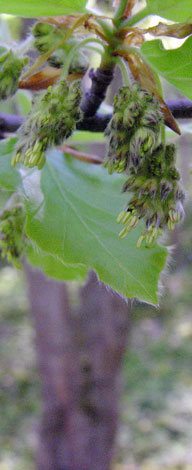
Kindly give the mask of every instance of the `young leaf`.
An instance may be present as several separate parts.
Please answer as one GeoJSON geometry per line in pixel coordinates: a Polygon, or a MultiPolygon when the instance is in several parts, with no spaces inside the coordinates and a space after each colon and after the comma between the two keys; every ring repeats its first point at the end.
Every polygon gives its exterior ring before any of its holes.
{"type": "Polygon", "coordinates": [[[175,49],[169,50],[164,49],[162,42],[159,40],[147,41],[142,45],[141,50],[145,57],[148,63],[153,67],[155,71],[162,75],[165,79],[177,88],[186,96],[190,99],[192,99],[192,36],[190,36],[183,44],[181,47],[175,49]]]}
{"type": "Polygon", "coordinates": [[[158,15],[167,19],[175,21],[183,22],[192,20],[191,1],[192,0],[147,0],[147,13],[149,14],[158,15]]]}
{"type": "Polygon", "coordinates": [[[78,264],[74,265],[67,264],[60,260],[55,256],[44,252],[38,247],[30,245],[27,250],[26,256],[29,263],[33,266],[41,269],[44,273],[50,277],[56,278],[56,279],[64,281],[76,281],[82,283],[85,279],[87,272],[87,268],[78,264]]]}
{"type": "Polygon", "coordinates": [[[18,15],[24,17],[35,17],[48,16],[67,15],[81,13],[85,12],[86,0],[59,0],[61,1],[53,0],[41,0],[40,2],[37,0],[26,0],[24,3],[23,0],[9,0],[6,3],[4,0],[0,0],[0,9],[1,13],[5,13],[14,15],[18,15]]]}
{"type": "Polygon", "coordinates": [[[167,253],[166,249],[157,245],[150,249],[144,247],[138,250],[136,244],[142,228],[133,230],[127,239],[122,240],[118,238],[119,227],[116,223],[116,218],[127,199],[127,195],[121,195],[120,190],[124,179],[116,175],[110,176],[102,169],[89,164],[82,163],[68,157],[64,158],[62,152],[54,150],[47,154],[47,161],[41,173],[35,172],[25,176],[22,189],[26,200],[27,218],[26,233],[43,251],[58,257],[63,262],[69,264],[80,264],[95,269],[100,279],[110,286],[128,297],[137,297],[143,300],[154,304],[158,304],[158,283],[161,271],[165,265],[167,253]]]}

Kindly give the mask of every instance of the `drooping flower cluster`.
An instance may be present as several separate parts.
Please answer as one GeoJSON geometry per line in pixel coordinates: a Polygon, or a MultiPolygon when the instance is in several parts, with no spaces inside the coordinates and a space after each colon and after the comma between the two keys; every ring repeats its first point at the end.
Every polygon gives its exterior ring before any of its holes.
{"type": "Polygon", "coordinates": [[[114,99],[114,105],[113,116],[106,129],[106,134],[109,138],[108,153],[105,161],[104,166],[108,168],[109,173],[116,171],[120,173],[130,169],[130,167],[134,167],[136,171],[141,164],[145,157],[149,156],[158,145],[160,136],[160,131],[162,120],[162,116],[157,101],[152,95],[142,88],[135,82],[132,87],[121,87],[114,99]]]}
{"type": "Polygon", "coordinates": [[[31,168],[35,166],[41,169],[45,162],[45,151],[51,146],[60,144],[71,135],[75,128],[76,124],[81,118],[80,108],[81,94],[81,83],[78,79],[69,86],[66,80],[61,80],[58,84],[51,86],[44,92],[39,93],[26,120],[20,128],[18,133],[19,139],[12,160],[12,167],[18,163],[22,163],[31,168]]]}
{"type": "Polygon", "coordinates": [[[122,87],[114,98],[114,113],[106,132],[109,137],[108,154],[104,165],[108,167],[109,174],[115,171],[120,172],[126,172],[129,176],[123,187],[123,191],[133,193],[125,210],[118,215],[117,222],[121,222],[124,226],[119,235],[123,239],[136,225],[144,218],[146,227],[136,244],[139,248],[145,239],[147,246],[153,243],[162,233],[167,226],[171,232],[177,223],[181,221],[184,215],[183,202],[185,198],[185,193],[179,181],[180,175],[175,165],[175,145],[161,145],[161,128],[163,121],[159,105],[155,97],[135,83],[132,87],[122,87]]]}
{"type": "MultiPolygon", "coordinates": [[[[67,28],[60,27],[50,24],[41,22],[37,22],[33,27],[31,31],[35,39],[35,46],[39,53],[42,54],[46,53],[54,47],[59,46],[51,55],[48,59],[48,63],[52,66],[58,68],[62,68],[66,60],[67,56],[71,49],[77,42],[79,38],[72,37],[65,41],[61,44],[62,40],[64,40],[67,32],[67,28]]],[[[70,65],[69,69],[69,73],[80,73],[84,74],[87,70],[89,66],[89,63],[87,58],[82,51],[78,50],[76,54],[74,53],[73,59],[70,65]]]]}
{"type": "Polygon", "coordinates": [[[19,58],[14,54],[12,50],[3,50],[3,52],[0,56],[0,99],[6,99],[13,95],[17,91],[18,87],[18,82],[22,71],[24,67],[28,61],[28,58],[19,58]]]}
{"type": "Polygon", "coordinates": [[[2,258],[7,258],[8,262],[11,262],[15,267],[19,268],[21,267],[20,258],[23,253],[25,245],[24,228],[25,216],[23,206],[20,204],[18,204],[14,207],[5,209],[0,215],[0,252],[2,258]]]}

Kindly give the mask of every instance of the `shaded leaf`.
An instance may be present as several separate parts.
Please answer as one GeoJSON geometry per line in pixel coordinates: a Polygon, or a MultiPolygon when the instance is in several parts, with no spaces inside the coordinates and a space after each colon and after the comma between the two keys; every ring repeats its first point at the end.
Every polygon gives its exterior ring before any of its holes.
{"type": "Polygon", "coordinates": [[[0,142],[0,186],[7,190],[14,191],[21,182],[21,178],[18,169],[13,169],[11,166],[11,162],[12,154],[17,138],[10,138],[12,139],[2,140],[0,142]]]}

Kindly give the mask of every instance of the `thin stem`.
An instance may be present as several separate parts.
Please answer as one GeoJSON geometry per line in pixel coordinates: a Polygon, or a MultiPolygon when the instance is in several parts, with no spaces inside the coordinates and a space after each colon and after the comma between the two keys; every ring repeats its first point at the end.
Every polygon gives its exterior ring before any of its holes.
{"type": "MultiPolygon", "coordinates": [[[[111,24],[110,25],[105,21],[99,18],[96,19],[96,20],[100,27],[101,27],[105,37],[105,41],[106,40],[110,43],[112,43],[114,38],[114,33],[113,28],[111,24]]],[[[113,20],[112,17],[111,20],[113,20]]]]}
{"type": "Polygon", "coordinates": [[[164,146],[165,145],[166,137],[165,126],[164,122],[161,126],[161,142],[164,146]]]}
{"type": "MultiPolygon", "coordinates": [[[[153,70],[153,71],[155,78],[158,90],[159,93],[161,97],[163,97],[163,93],[162,86],[161,82],[157,73],[153,70]]],[[[164,122],[161,126],[161,142],[164,146],[165,144],[166,139],[165,130],[165,126],[164,122]]]]}
{"type": "Polygon", "coordinates": [[[86,49],[91,50],[101,55],[103,55],[103,51],[100,49],[95,47],[89,46],[88,45],[86,49]]]}
{"type": "Polygon", "coordinates": [[[149,12],[147,7],[146,7],[140,11],[136,14],[129,18],[123,21],[121,25],[121,28],[129,27],[136,24],[143,19],[149,15],[149,12]]]}
{"type": "Polygon", "coordinates": [[[143,60],[144,60],[143,56],[138,48],[137,48],[133,46],[126,46],[126,47],[122,45],[118,50],[118,47],[115,51],[115,54],[126,58],[128,54],[134,54],[138,56],[143,60]]]}
{"type": "Polygon", "coordinates": [[[63,145],[63,146],[59,148],[64,152],[68,154],[81,161],[88,163],[97,164],[101,164],[103,163],[103,159],[100,157],[96,155],[86,154],[88,153],[81,152],[72,147],[71,147],[68,145],[63,145]]]}
{"type": "Polygon", "coordinates": [[[100,40],[96,38],[87,38],[74,45],[74,46],[70,51],[66,59],[62,72],[62,76],[65,78],[67,77],[69,69],[71,63],[74,58],[74,55],[77,51],[88,43],[93,42],[95,42],[103,46],[104,48],[103,42],[100,40]]]}
{"type": "Polygon", "coordinates": [[[125,63],[123,59],[119,57],[118,59],[117,57],[117,63],[121,71],[121,74],[123,79],[124,85],[129,86],[130,86],[129,76],[128,74],[128,70],[125,63]]]}
{"type": "Polygon", "coordinates": [[[120,24],[122,21],[124,14],[125,11],[127,6],[127,0],[120,0],[119,3],[117,10],[114,16],[113,22],[117,29],[120,25],[120,24]]]}

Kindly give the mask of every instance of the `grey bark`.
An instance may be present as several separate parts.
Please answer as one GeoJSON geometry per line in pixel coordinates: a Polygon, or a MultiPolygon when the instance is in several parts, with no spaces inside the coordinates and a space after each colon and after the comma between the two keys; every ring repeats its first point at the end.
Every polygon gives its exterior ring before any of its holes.
{"type": "Polygon", "coordinates": [[[37,350],[39,366],[42,384],[43,408],[43,414],[39,438],[39,446],[37,458],[37,470],[109,470],[112,463],[114,443],[118,422],[118,407],[120,392],[120,370],[130,325],[130,317],[131,301],[127,301],[98,281],[96,276],[92,271],[85,286],[80,289],[80,307],[71,309],[66,285],[46,278],[40,271],[34,271],[29,265],[26,269],[29,287],[29,296],[36,333],[37,350]]]}

